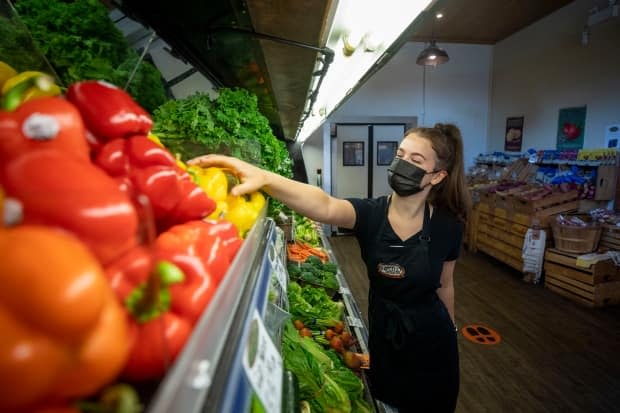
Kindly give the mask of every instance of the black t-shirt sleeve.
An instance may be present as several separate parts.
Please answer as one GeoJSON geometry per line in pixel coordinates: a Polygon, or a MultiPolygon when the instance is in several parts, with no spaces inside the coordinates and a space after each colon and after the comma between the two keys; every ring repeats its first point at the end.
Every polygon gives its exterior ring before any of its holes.
{"type": "Polygon", "coordinates": [[[347,198],[346,200],[352,204],[356,214],[356,221],[353,230],[363,250],[376,230],[376,226],[382,212],[382,199],[380,198],[371,199],[347,198]]]}
{"type": "Polygon", "coordinates": [[[356,220],[353,229],[355,233],[360,234],[364,234],[368,232],[368,228],[367,225],[369,220],[362,218],[365,217],[369,217],[372,212],[372,207],[368,199],[350,198],[345,199],[352,204],[354,209],[356,213],[356,220]]]}
{"type": "Polygon", "coordinates": [[[446,261],[452,261],[456,260],[459,256],[462,243],[463,235],[464,231],[463,224],[457,221],[458,222],[454,222],[453,229],[451,232],[451,239],[452,241],[450,249],[446,258],[446,261]]]}

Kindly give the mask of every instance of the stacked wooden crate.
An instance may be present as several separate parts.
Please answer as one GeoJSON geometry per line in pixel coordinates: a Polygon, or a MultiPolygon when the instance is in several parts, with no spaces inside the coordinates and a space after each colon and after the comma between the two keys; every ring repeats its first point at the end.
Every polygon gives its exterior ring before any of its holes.
{"type": "Polygon", "coordinates": [[[549,223],[553,215],[558,213],[576,210],[579,204],[577,191],[562,193],[554,193],[540,199],[528,201],[519,195],[528,192],[528,186],[522,186],[503,192],[485,196],[476,207],[476,223],[475,234],[469,233],[468,239],[474,242],[469,245],[470,250],[479,250],[520,271],[523,269],[522,251],[524,239],[528,229],[537,221],[540,227],[547,230],[547,242],[551,242],[551,232],[549,228],[549,223]]]}
{"type": "Polygon", "coordinates": [[[599,248],[607,248],[605,249],[620,251],[620,227],[614,225],[604,224],[601,238],[599,248]]]}
{"type": "Polygon", "coordinates": [[[484,208],[479,210],[479,214],[476,238],[476,249],[477,249],[520,271],[523,269],[522,250],[525,233],[529,227],[529,221],[527,217],[517,216],[510,210],[498,207],[485,211],[484,208]]]}
{"type": "Polygon", "coordinates": [[[597,262],[585,268],[577,265],[577,255],[564,252],[554,249],[548,249],[545,256],[545,287],[580,304],[590,307],[598,307],[615,304],[620,304],[620,273],[612,260],[608,259],[597,262]]]}

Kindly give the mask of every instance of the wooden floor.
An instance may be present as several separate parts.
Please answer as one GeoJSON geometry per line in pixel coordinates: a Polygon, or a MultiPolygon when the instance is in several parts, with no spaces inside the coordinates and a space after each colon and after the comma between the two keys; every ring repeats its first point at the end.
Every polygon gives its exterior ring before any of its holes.
{"type": "MultiPolygon", "coordinates": [[[[456,315],[458,325],[477,323],[488,325],[500,333],[502,340],[497,346],[485,346],[472,343],[460,336],[461,386],[457,413],[506,412],[584,412],[620,412],[620,307],[593,309],[584,308],[538,285],[523,283],[518,272],[481,253],[473,254],[464,252],[455,269],[456,315]]],[[[349,235],[330,238],[334,253],[347,279],[350,288],[365,316],[367,312],[367,279],[365,267],[359,256],[359,248],[355,239],[349,235]]]]}

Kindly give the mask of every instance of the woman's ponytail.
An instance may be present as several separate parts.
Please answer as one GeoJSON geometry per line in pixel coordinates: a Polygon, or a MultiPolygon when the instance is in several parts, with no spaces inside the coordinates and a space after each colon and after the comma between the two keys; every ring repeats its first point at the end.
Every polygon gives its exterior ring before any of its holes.
{"type": "Polygon", "coordinates": [[[465,224],[471,209],[471,196],[467,187],[465,178],[463,142],[460,130],[455,125],[438,123],[432,128],[417,128],[407,132],[406,134],[413,133],[430,140],[437,155],[438,163],[435,169],[445,169],[449,175],[439,184],[432,188],[429,197],[430,202],[435,206],[449,210],[465,224]]]}

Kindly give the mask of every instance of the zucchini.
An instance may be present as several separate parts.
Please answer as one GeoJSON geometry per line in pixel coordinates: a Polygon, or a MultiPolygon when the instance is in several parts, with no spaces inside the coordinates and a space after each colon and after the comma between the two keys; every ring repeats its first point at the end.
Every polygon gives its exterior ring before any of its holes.
{"type": "Polygon", "coordinates": [[[292,371],[285,369],[283,374],[282,393],[282,413],[300,413],[301,406],[299,396],[299,386],[298,379],[292,371]]]}

